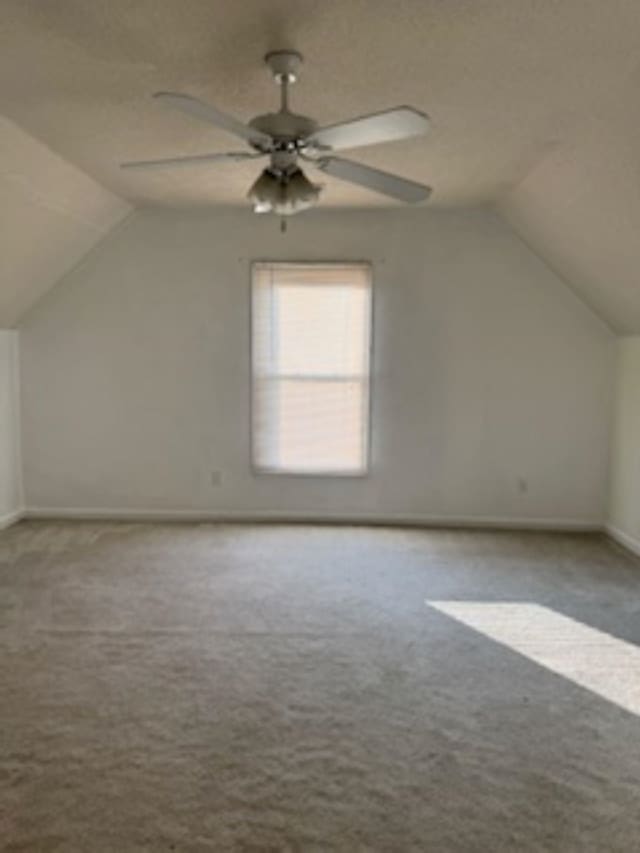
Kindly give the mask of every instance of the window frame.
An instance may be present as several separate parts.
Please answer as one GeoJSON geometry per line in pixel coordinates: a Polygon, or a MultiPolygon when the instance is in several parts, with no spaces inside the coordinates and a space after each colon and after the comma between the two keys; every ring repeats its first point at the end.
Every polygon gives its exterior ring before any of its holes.
{"type": "Polygon", "coordinates": [[[251,474],[255,477],[272,477],[320,480],[362,480],[371,476],[372,468],[372,432],[374,372],[373,368],[374,348],[374,321],[375,287],[374,264],[369,260],[354,259],[344,260],[288,260],[262,258],[251,260],[249,268],[249,453],[251,474]],[[267,468],[258,464],[255,455],[254,428],[254,384],[255,380],[254,365],[254,272],[257,267],[263,265],[298,267],[302,266],[319,267],[342,267],[355,266],[367,268],[369,283],[368,327],[369,335],[367,353],[368,372],[366,377],[368,394],[366,405],[363,409],[366,420],[363,433],[366,443],[362,469],[350,471],[339,470],[303,471],[267,468]]]}

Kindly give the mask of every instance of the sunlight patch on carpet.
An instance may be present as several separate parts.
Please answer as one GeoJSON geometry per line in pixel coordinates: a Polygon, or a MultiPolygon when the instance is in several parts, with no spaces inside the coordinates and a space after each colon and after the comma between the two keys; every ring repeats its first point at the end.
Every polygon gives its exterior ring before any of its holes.
{"type": "Polygon", "coordinates": [[[634,714],[640,715],[640,649],[636,646],[541,605],[523,602],[425,601],[427,605],[526,657],[540,665],[634,714]]]}

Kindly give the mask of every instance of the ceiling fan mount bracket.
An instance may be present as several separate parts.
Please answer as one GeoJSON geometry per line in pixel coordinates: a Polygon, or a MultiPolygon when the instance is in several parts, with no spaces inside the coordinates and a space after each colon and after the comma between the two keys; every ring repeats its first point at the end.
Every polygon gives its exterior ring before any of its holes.
{"type": "Polygon", "coordinates": [[[290,84],[296,81],[303,61],[303,57],[299,52],[291,50],[279,50],[267,53],[265,57],[265,62],[270,69],[276,83],[281,84],[285,82],[290,84]]]}

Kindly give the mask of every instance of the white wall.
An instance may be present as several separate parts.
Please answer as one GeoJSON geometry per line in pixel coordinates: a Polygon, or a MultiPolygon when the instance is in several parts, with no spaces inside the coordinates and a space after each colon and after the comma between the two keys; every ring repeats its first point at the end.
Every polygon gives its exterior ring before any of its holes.
{"type": "Polygon", "coordinates": [[[617,368],[614,423],[611,460],[611,490],[609,520],[610,531],[625,544],[640,554],[640,337],[622,338],[617,345],[617,368]]]}
{"type": "Polygon", "coordinates": [[[310,212],[291,222],[288,234],[280,235],[277,220],[241,211],[200,214],[155,211],[137,212],[37,304],[22,326],[23,438],[27,502],[30,507],[50,509],[183,510],[226,513],[470,519],[518,519],[597,523],[604,519],[614,346],[612,334],[494,214],[485,210],[446,213],[420,211],[310,212]],[[249,465],[249,264],[254,259],[362,259],[374,262],[375,302],[372,473],[362,480],[253,476],[249,465]],[[211,471],[222,471],[221,484],[212,486],[211,471]]]}
{"type": "Polygon", "coordinates": [[[23,503],[20,451],[19,394],[18,359],[18,332],[0,329],[0,528],[15,520],[21,511],[23,503]]]}

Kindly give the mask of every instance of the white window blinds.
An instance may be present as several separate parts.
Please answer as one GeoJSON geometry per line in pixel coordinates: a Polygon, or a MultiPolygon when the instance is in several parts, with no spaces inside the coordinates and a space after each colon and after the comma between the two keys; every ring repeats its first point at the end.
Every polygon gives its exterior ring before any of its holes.
{"type": "Polygon", "coordinates": [[[371,309],[371,270],[366,264],[298,264],[258,263],[253,266],[252,330],[252,370],[253,462],[257,470],[286,473],[358,475],[366,472],[368,459],[371,309]]]}

